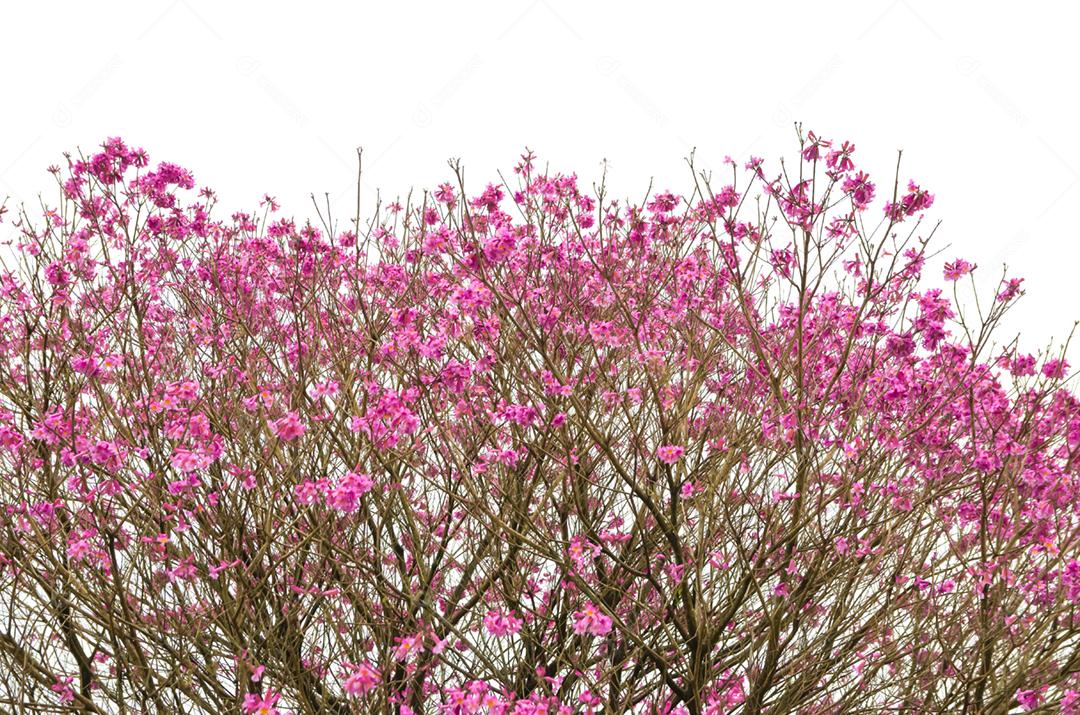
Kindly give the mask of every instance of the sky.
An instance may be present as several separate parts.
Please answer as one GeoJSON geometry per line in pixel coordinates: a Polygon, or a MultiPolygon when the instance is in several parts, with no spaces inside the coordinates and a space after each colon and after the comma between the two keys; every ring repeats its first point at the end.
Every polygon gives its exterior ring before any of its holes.
{"type": "MultiPolygon", "coordinates": [[[[46,2],[8,4],[0,34],[4,100],[0,107],[0,195],[9,205],[53,199],[56,189],[45,169],[76,148],[89,152],[111,135],[148,150],[152,161],[171,160],[193,170],[198,184],[214,188],[225,211],[252,209],[265,193],[277,198],[286,214],[315,219],[310,194],[351,215],[356,195],[356,147],[364,147],[361,208],[374,206],[376,189],[386,198],[450,179],[449,159],[463,161],[467,183],[478,189],[510,171],[527,146],[554,170],[576,173],[587,187],[607,168],[607,185],[617,195],[642,197],[651,179],[655,189],[687,190],[692,180],[685,159],[693,149],[698,167],[722,170],[724,158],[791,156],[796,147],[795,121],[827,138],[856,144],[856,159],[883,185],[891,180],[898,150],[903,150],[901,173],[937,195],[929,217],[943,221],[935,238],[942,262],[960,256],[978,265],[977,286],[991,292],[1003,270],[1024,278],[1027,292],[1003,326],[1002,341],[1020,331],[1022,346],[1031,352],[1066,337],[1080,314],[1077,208],[1080,204],[1080,134],[1077,130],[1080,6],[1070,3],[943,3],[920,0],[798,3],[605,2],[506,0],[501,2],[275,3],[145,0],[105,4],[46,2]]],[[[1068,354],[1080,365],[1080,348],[1068,354]]]]}

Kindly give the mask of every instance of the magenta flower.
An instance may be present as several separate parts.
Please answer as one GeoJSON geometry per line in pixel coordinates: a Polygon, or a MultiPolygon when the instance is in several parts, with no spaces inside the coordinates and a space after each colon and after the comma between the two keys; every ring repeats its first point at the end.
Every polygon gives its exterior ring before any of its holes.
{"type": "Polygon", "coordinates": [[[393,651],[394,659],[403,661],[408,659],[423,652],[424,648],[423,646],[424,638],[423,634],[416,634],[416,635],[404,637],[395,637],[396,646],[393,651]]]}
{"type": "Polygon", "coordinates": [[[586,604],[581,610],[574,613],[574,620],[573,629],[575,633],[580,634],[588,633],[599,636],[605,635],[611,631],[613,622],[611,618],[600,612],[596,606],[590,602],[586,604]]]}
{"type": "Polygon", "coordinates": [[[75,698],[74,691],[71,686],[73,679],[71,676],[66,676],[57,680],[54,684],[50,685],[50,689],[59,695],[59,700],[61,704],[68,704],[74,702],[75,698]]]}
{"type": "Polygon", "coordinates": [[[351,696],[358,697],[365,695],[377,687],[381,681],[381,676],[378,670],[367,662],[362,662],[358,664],[346,666],[349,672],[342,685],[343,690],[351,696]]]}
{"type": "Polygon", "coordinates": [[[955,281],[974,270],[976,266],[960,258],[958,258],[950,263],[946,263],[944,269],[944,279],[950,281],[955,281]]]}
{"type": "Polygon", "coordinates": [[[680,445],[669,445],[658,446],[656,454],[658,459],[662,462],[670,465],[679,461],[685,453],[685,448],[680,445]]]}
{"type": "Polygon", "coordinates": [[[847,177],[842,186],[842,190],[849,195],[855,208],[860,211],[865,210],[874,199],[875,191],[875,185],[864,172],[860,171],[856,175],[847,177]]]}
{"type": "Polygon", "coordinates": [[[498,637],[505,637],[519,632],[522,626],[522,621],[515,616],[512,611],[503,611],[489,610],[483,620],[484,626],[491,635],[498,637]]]}
{"type": "Polygon", "coordinates": [[[243,704],[243,710],[246,715],[282,715],[282,712],[275,706],[281,696],[281,694],[269,689],[266,694],[262,696],[254,693],[250,693],[246,694],[243,704]]]}
{"type": "Polygon", "coordinates": [[[1061,702],[1061,711],[1062,715],[1076,715],[1080,710],[1080,692],[1070,688],[1064,692],[1061,702]]]}
{"type": "Polygon", "coordinates": [[[175,449],[171,458],[171,463],[179,472],[184,473],[192,472],[209,466],[209,460],[203,455],[196,451],[183,447],[179,447],[175,449]]]}
{"type": "Polygon", "coordinates": [[[1039,705],[1041,699],[1037,691],[1028,689],[1018,689],[1015,694],[1016,699],[1025,712],[1036,709],[1039,705]]]}
{"type": "Polygon", "coordinates": [[[370,475],[356,472],[350,472],[342,478],[338,484],[329,490],[326,496],[326,503],[331,508],[348,514],[357,510],[360,498],[371,490],[374,484],[370,475]]]}
{"type": "Polygon", "coordinates": [[[1012,300],[1021,293],[1021,284],[1024,279],[1020,278],[1011,278],[1006,281],[996,297],[997,301],[1006,302],[1012,300]]]}
{"type": "Polygon", "coordinates": [[[453,206],[456,200],[456,194],[451,184],[447,183],[442,183],[434,193],[435,199],[441,203],[451,206],[453,206]]]}
{"type": "Polygon", "coordinates": [[[1067,373],[1069,366],[1068,362],[1063,359],[1052,359],[1043,364],[1042,372],[1046,377],[1059,379],[1064,377],[1067,373]]]}
{"type": "Polygon", "coordinates": [[[885,206],[885,213],[893,222],[899,222],[929,208],[934,203],[934,196],[927,191],[922,189],[912,181],[908,183],[908,193],[904,195],[900,201],[895,203],[889,201],[885,206]]]}
{"type": "Polygon", "coordinates": [[[271,426],[272,432],[282,440],[287,442],[292,441],[300,437],[305,433],[307,428],[301,421],[298,413],[294,411],[290,411],[285,416],[271,422],[271,426]]]}

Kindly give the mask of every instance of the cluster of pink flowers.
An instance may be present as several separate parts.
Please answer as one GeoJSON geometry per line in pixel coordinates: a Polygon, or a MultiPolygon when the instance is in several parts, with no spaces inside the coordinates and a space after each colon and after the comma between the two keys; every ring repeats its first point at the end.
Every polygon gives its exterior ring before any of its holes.
{"type": "Polygon", "coordinates": [[[574,632],[580,634],[590,634],[600,636],[605,635],[611,631],[613,621],[610,616],[603,614],[593,603],[586,603],[581,610],[574,613],[574,632]]]}
{"type": "Polygon", "coordinates": [[[343,679],[342,688],[346,694],[356,697],[362,697],[376,688],[382,680],[378,669],[367,663],[359,664],[345,664],[349,674],[343,679]]]}
{"type": "Polygon", "coordinates": [[[952,262],[946,264],[944,270],[944,279],[950,281],[955,281],[971,272],[977,267],[963,259],[958,258],[952,262]]]}
{"type": "Polygon", "coordinates": [[[498,637],[504,637],[520,632],[522,625],[522,621],[509,611],[505,611],[489,610],[484,617],[483,622],[486,629],[491,635],[498,637]]]}
{"type": "Polygon", "coordinates": [[[272,421],[270,424],[272,432],[283,441],[289,442],[297,439],[304,435],[307,428],[305,424],[301,421],[298,413],[294,411],[290,411],[284,416],[272,421]]]}
{"type": "Polygon", "coordinates": [[[326,502],[329,507],[349,514],[357,509],[360,498],[372,489],[374,482],[369,474],[352,471],[342,477],[338,484],[330,488],[326,496],[326,502]]]}

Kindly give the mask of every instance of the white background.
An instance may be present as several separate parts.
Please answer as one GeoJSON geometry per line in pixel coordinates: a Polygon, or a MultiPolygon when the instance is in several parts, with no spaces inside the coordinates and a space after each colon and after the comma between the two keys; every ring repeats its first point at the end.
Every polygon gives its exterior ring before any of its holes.
{"type": "Polygon", "coordinates": [[[4,2],[0,32],[3,100],[0,104],[0,196],[16,202],[56,195],[45,168],[76,147],[90,152],[109,135],[148,149],[152,161],[172,160],[194,171],[198,183],[216,189],[224,210],[251,209],[268,192],[300,219],[313,215],[309,194],[328,192],[342,217],[351,214],[355,197],[355,147],[365,147],[365,206],[372,206],[376,186],[387,196],[448,179],[447,158],[460,157],[474,189],[510,170],[526,144],[558,170],[577,172],[587,187],[608,160],[610,184],[617,194],[641,197],[651,176],[657,188],[686,189],[690,178],[683,158],[696,146],[699,165],[720,169],[725,154],[742,160],[752,153],[771,159],[794,152],[796,119],[825,137],[855,142],[858,159],[884,187],[891,179],[896,149],[904,149],[903,173],[938,195],[930,215],[943,219],[938,245],[979,264],[979,284],[990,291],[1006,261],[1028,291],[1007,326],[1030,351],[1065,336],[1080,313],[1076,209],[1080,204],[1080,134],[1077,130],[1080,7],[1073,3],[950,3],[922,0],[774,3],[590,3],[568,0],[509,0],[487,3],[249,3],[202,0],[147,0],[129,3],[4,2]]]}

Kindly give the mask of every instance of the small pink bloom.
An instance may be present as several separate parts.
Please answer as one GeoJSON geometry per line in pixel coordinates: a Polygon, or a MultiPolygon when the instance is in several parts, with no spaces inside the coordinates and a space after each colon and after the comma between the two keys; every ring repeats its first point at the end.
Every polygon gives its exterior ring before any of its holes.
{"type": "Polygon", "coordinates": [[[955,281],[974,270],[976,266],[962,259],[959,258],[950,263],[946,263],[944,269],[944,279],[950,281],[955,281]]]}
{"type": "Polygon", "coordinates": [[[208,569],[208,573],[211,580],[217,580],[222,572],[233,567],[241,565],[242,562],[238,559],[231,562],[229,562],[222,560],[215,566],[210,566],[208,569]]]}
{"type": "Polygon", "coordinates": [[[658,459],[665,464],[673,464],[681,459],[685,452],[684,447],[676,445],[662,445],[657,450],[656,454],[658,459]]]}
{"type": "Polygon", "coordinates": [[[594,544],[579,535],[572,538],[568,550],[568,554],[573,562],[578,568],[582,568],[592,562],[599,554],[601,549],[598,545],[594,544]]]}
{"type": "Polygon", "coordinates": [[[1054,359],[1046,362],[1042,368],[1042,372],[1046,377],[1059,379],[1065,376],[1069,367],[1068,362],[1062,359],[1054,359]]]}
{"type": "Polygon", "coordinates": [[[1011,278],[1006,281],[1003,287],[996,297],[997,301],[1005,302],[1011,300],[1021,293],[1021,284],[1024,279],[1020,278],[1011,278]]]}
{"type": "Polygon", "coordinates": [[[81,561],[91,554],[93,549],[90,543],[85,539],[79,539],[68,545],[67,552],[69,558],[75,561],[81,561]]]}
{"type": "Polygon", "coordinates": [[[300,437],[306,432],[306,426],[301,422],[298,413],[290,411],[285,416],[271,422],[271,428],[273,433],[285,442],[291,441],[300,437]]]}
{"type": "Polygon", "coordinates": [[[845,194],[849,195],[855,208],[860,211],[865,210],[873,199],[875,194],[875,184],[869,180],[869,176],[860,170],[858,173],[845,179],[842,188],[845,194]]]}
{"type": "Polygon", "coordinates": [[[502,612],[494,610],[489,610],[483,620],[484,626],[491,635],[498,637],[504,637],[519,632],[523,622],[515,616],[513,612],[507,611],[502,612]]]}
{"type": "Polygon", "coordinates": [[[307,480],[294,486],[294,493],[296,500],[299,504],[308,505],[314,503],[318,495],[318,487],[315,482],[307,480]]]}
{"type": "Polygon", "coordinates": [[[73,702],[75,698],[73,689],[71,687],[72,677],[68,676],[57,680],[57,682],[50,686],[51,690],[59,695],[61,704],[67,704],[73,702]]]}
{"type": "Polygon", "coordinates": [[[1033,710],[1039,706],[1041,698],[1035,690],[1025,690],[1021,689],[1016,691],[1015,696],[1016,700],[1021,706],[1025,712],[1033,710]]]}
{"type": "Polygon", "coordinates": [[[341,479],[338,485],[331,489],[326,496],[327,505],[333,509],[347,513],[355,511],[358,507],[360,498],[371,490],[374,484],[370,475],[356,472],[350,472],[341,479]]]}
{"type": "Polygon", "coordinates": [[[331,380],[315,384],[310,391],[313,397],[317,398],[326,397],[332,397],[338,393],[339,389],[339,382],[331,380]]]}
{"type": "Polygon", "coordinates": [[[590,602],[585,604],[584,608],[580,611],[574,613],[575,620],[573,627],[574,632],[578,634],[589,633],[600,636],[607,634],[612,629],[612,619],[599,611],[597,607],[590,602]]]}
{"type": "Polygon", "coordinates": [[[450,183],[442,183],[433,194],[436,200],[451,207],[455,204],[456,196],[454,189],[450,183]]]}
{"type": "Polygon", "coordinates": [[[396,660],[408,660],[414,653],[418,654],[423,652],[423,634],[417,634],[412,636],[394,638],[398,645],[394,648],[393,655],[396,660]]]}
{"type": "Polygon", "coordinates": [[[183,447],[177,447],[174,452],[171,458],[171,463],[176,470],[182,473],[192,472],[205,467],[209,466],[210,461],[203,455],[196,451],[183,447]]]}
{"type": "Polygon", "coordinates": [[[281,698],[280,694],[272,691],[268,691],[264,697],[254,693],[248,693],[245,697],[243,705],[243,710],[246,715],[281,715],[281,711],[275,707],[276,702],[281,698]]]}
{"type": "Polygon", "coordinates": [[[1062,715],[1076,715],[1080,710],[1080,692],[1073,689],[1065,690],[1064,696],[1061,701],[1061,711],[1062,715]]]}
{"type": "Polygon", "coordinates": [[[348,694],[355,697],[363,696],[378,686],[381,678],[379,671],[368,663],[365,662],[351,666],[351,672],[342,684],[343,690],[348,694]]]}
{"type": "Polygon", "coordinates": [[[839,554],[844,555],[848,553],[849,549],[849,545],[847,539],[844,537],[838,537],[835,542],[835,546],[836,550],[839,554]]]}

